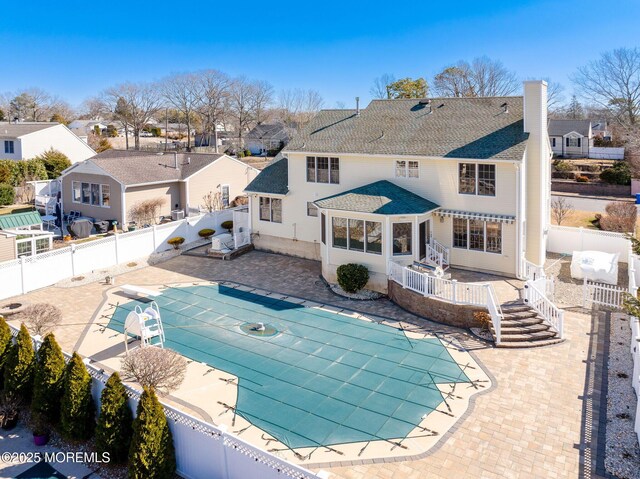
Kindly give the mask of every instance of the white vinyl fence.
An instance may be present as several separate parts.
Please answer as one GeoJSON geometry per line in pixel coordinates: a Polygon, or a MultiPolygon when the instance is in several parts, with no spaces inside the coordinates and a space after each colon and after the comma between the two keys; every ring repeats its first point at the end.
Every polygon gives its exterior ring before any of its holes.
{"type": "Polygon", "coordinates": [[[619,261],[623,262],[627,262],[630,249],[630,243],[623,233],[619,233],[606,231],[551,225],[549,231],[547,247],[548,252],[567,254],[571,254],[575,251],[599,251],[609,253],[620,253],[619,261]]]}
{"type": "MultiPolygon", "coordinates": [[[[224,221],[234,219],[234,210],[227,209],[130,232],[115,235],[6,262],[0,263],[0,300],[52,285],[62,280],[128,262],[171,249],[167,242],[171,237],[180,236],[185,238],[185,245],[201,239],[197,232],[206,228],[215,229],[217,234],[223,232],[220,224],[224,221]]],[[[250,232],[246,229],[241,241],[250,241],[250,232]]]]}
{"type": "MultiPolygon", "coordinates": [[[[224,426],[215,426],[165,404],[162,404],[172,433],[176,456],[177,470],[178,474],[187,479],[245,479],[249,478],[272,479],[322,479],[328,476],[322,471],[317,474],[260,449],[227,432],[224,426]]],[[[108,377],[101,369],[90,363],[86,366],[92,378],[92,393],[98,412],[100,407],[100,397],[108,377]]],[[[129,399],[129,404],[134,415],[140,398],[140,392],[125,385],[129,399]]],[[[32,338],[36,349],[40,347],[42,341],[38,338],[32,338]]],[[[13,337],[17,336],[19,330],[10,325],[13,337]]],[[[70,357],[69,353],[64,353],[67,361],[70,357]]]]}
{"type": "Polygon", "coordinates": [[[628,290],[626,288],[608,284],[592,281],[585,278],[583,285],[583,307],[588,308],[592,305],[598,305],[616,309],[622,309],[625,294],[628,290]]]}
{"type": "Polygon", "coordinates": [[[625,148],[623,147],[589,147],[589,158],[594,159],[608,159],[623,160],[624,156],[625,148]]]}
{"type": "MultiPolygon", "coordinates": [[[[631,334],[630,351],[633,361],[632,384],[636,394],[637,401],[635,417],[635,425],[634,429],[640,443],[640,318],[630,316],[630,322],[631,334]]],[[[637,297],[638,289],[638,273],[639,275],[638,266],[640,266],[640,257],[630,252],[628,261],[629,265],[628,271],[629,279],[629,292],[633,297],[637,297]]]]}

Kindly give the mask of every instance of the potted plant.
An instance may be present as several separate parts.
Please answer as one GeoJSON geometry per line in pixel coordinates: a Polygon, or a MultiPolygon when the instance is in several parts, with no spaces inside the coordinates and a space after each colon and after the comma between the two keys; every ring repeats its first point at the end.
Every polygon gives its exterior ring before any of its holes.
{"type": "Polygon", "coordinates": [[[21,401],[15,393],[11,392],[4,392],[0,398],[0,427],[5,430],[11,430],[17,425],[19,414],[19,409],[21,401]]]}
{"type": "Polygon", "coordinates": [[[202,238],[206,239],[210,238],[214,233],[215,235],[215,230],[211,229],[203,229],[198,232],[198,235],[202,238]]]}
{"type": "Polygon", "coordinates": [[[231,233],[233,228],[233,222],[232,220],[228,220],[221,223],[221,227],[228,230],[229,233],[231,233]]]}
{"type": "Polygon", "coordinates": [[[37,446],[43,446],[48,443],[50,431],[47,422],[44,417],[40,414],[32,414],[31,423],[31,427],[33,435],[34,443],[37,446]]]}

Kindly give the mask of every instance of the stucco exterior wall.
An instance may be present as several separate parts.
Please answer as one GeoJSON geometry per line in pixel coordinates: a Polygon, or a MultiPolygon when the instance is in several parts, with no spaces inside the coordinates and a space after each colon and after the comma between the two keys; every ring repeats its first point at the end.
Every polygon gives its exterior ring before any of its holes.
{"type": "Polygon", "coordinates": [[[145,200],[158,198],[162,198],[164,202],[160,209],[158,214],[162,216],[170,216],[171,210],[175,209],[175,205],[178,204],[178,209],[182,209],[186,206],[181,203],[180,192],[183,185],[178,182],[165,183],[154,185],[146,185],[126,188],[125,195],[126,215],[129,222],[131,208],[135,205],[145,200]]]}
{"type": "Polygon", "coordinates": [[[257,176],[258,172],[257,170],[241,162],[226,156],[223,156],[209,166],[192,175],[188,180],[188,203],[190,208],[195,208],[204,207],[203,197],[210,192],[221,192],[221,185],[229,185],[229,200],[232,201],[235,197],[243,195],[243,191],[247,184],[257,176]]]}
{"type": "Polygon", "coordinates": [[[88,159],[96,154],[88,145],[63,125],[56,125],[21,137],[21,157],[26,160],[53,148],[65,154],[70,160],[72,164],[88,159]]]}
{"type": "Polygon", "coordinates": [[[110,176],[84,173],[77,173],[73,171],[63,177],[62,186],[62,194],[64,210],[67,213],[72,210],[81,212],[82,215],[100,220],[105,220],[116,219],[121,225],[123,220],[122,216],[121,185],[110,176]],[[95,206],[73,202],[73,191],[72,186],[74,181],[101,184],[106,184],[110,186],[110,207],[95,206]]]}

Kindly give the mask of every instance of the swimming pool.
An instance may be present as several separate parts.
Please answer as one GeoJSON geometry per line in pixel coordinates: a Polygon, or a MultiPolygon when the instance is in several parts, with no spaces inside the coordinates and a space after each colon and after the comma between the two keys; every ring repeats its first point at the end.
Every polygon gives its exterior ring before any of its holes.
{"type": "MultiPolygon", "coordinates": [[[[165,347],[170,348],[195,361],[201,362],[239,377],[236,413],[291,448],[311,447],[404,438],[444,401],[439,385],[471,382],[439,338],[411,339],[401,330],[358,318],[356,314],[326,310],[299,299],[261,294],[222,284],[205,284],[165,288],[156,300],[161,312],[166,336],[165,347]],[[276,333],[262,336],[247,333],[252,323],[263,323],[276,333]]],[[[117,305],[107,327],[122,332],[126,315],[145,300],[135,300],[117,305]]]]}

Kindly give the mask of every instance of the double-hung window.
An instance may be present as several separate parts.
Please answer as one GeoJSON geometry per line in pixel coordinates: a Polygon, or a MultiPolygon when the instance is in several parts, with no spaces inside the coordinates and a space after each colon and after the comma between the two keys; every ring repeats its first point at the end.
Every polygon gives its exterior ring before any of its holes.
{"type": "Polygon", "coordinates": [[[272,222],[277,223],[282,223],[282,201],[281,199],[266,197],[259,197],[260,220],[272,222]]]}
{"type": "Polygon", "coordinates": [[[318,215],[318,210],[317,206],[315,206],[313,202],[307,202],[307,216],[317,217],[318,215]]]}
{"type": "Polygon", "coordinates": [[[419,162],[411,160],[410,161],[404,160],[397,160],[395,164],[395,174],[396,178],[419,178],[419,162]]]}
{"type": "Polygon", "coordinates": [[[459,193],[464,194],[484,196],[496,196],[496,165],[492,164],[477,163],[460,163],[458,168],[459,184],[459,193]]]}
{"type": "Polygon", "coordinates": [[[221,196],[222,206],[225,208],[229,207],[230,201],[230,192],[229,185],[225,184],[226,185],[221,185],[221,196]]]}
{"type": "Polygon", "coordinates": [[[502,223],[473,219],[453,218],[453,247],[463,249],[502,254],[502,223]]]}
{"type": "Polygon", "coordinates": [[[569,147],[581,147],[581,138],[577,137],[567,137],[566,140],[566,146],[569,147]]]}
{"type": "Polygon", "coordinates": [[[87,183],[76,181],[72,181],[72,202],[94,206],[103,207],[110,207],[110,185],[106,184],[87,183]]]}
{"type": "Polygon", "coordinates": [[[7,154],[14,154],[14,141],[12,140],[5,140],[4,143],[4,153],[7,154]]]}
{"type": "Polygon", "coordinates": [[[72,201],[75,203],[81,203],[81,183],[77,181],[73,181],[72,184],[72,201]]]}
{"type": "Polygon", "coordinates": [[[312,156],[306,157],[307,165],[307,170],[306,174],[307,182],[339,184],[339,158],[332,157],[312,156]]]}

